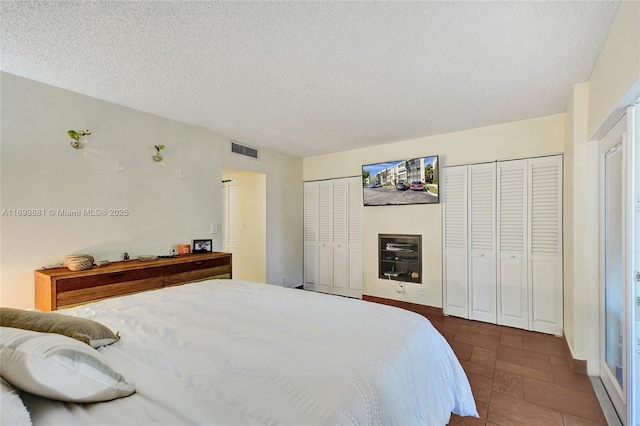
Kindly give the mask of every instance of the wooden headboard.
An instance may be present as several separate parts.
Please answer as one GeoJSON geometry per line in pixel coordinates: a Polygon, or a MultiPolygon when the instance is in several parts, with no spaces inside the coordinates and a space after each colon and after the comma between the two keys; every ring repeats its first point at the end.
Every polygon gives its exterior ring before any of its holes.
{"type": "Polygon", "coordinates": [[[214,278],[232,278],[232,261],[230,253],[214,252],[185,255],[171,258],[162,258],[149,262],[144,262],[136,260],[115,262],[102,267],[94,266],[90,269],[76,272],[63,268],[34,271],[35,279],[35,307],[43,311],[51,311],[109,298],[170,286],[214,278]]]}

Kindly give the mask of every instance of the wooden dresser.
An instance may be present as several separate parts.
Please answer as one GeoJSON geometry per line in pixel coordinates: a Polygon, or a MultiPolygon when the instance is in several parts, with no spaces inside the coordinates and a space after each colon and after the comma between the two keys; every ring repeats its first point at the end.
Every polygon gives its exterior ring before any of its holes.
{"type": "Polygon", "coordinates": [[[213,278],[232,278],[232,261],[230,253],[214,252],[187,255],[171,258],[161,258],[151,262],[143,262],[136,260],[114,262],[102,267],[94,266],[90,269],[76,272],[63,268],[35,271],[35,307],[43,311],[51,311],[118,296],[213,278]]]}

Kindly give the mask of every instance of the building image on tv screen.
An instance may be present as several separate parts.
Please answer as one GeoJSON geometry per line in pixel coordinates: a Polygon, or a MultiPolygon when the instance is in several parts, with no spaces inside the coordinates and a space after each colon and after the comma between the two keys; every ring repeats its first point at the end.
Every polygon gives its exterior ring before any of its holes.
{"type": "Polygon", "coordinates": [[[362,168],[363,190],[364,206],[396,205],[427,204],[439,203],[438,178],[438,156],[430,156],[411,159],[365,165],[362,168]]]}

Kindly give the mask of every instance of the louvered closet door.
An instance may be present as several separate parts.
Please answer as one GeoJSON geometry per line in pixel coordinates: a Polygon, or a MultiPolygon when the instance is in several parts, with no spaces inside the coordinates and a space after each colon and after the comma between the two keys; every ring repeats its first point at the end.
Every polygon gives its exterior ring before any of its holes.
{"type": "Polygon", "coordinates": [[[562,334],[562,187],[562,156],[529,159],[529,239],[530,243],[529,266],[529,281],[531,285],[531,310],[532,330],[559,335],[562,334]]]}
{"type": "Polygon", "coordinates": [[[305,182],[304,187],[304,279],[304,288],[308,290],[316,290],[318,253],[318,186],[317,182],[305,182]]]}
{"type": "Polygon", "coordinates": [[[333,191],[332,195],[333,213],[333,284],[332,293],[345,296],[347,295],[348,273],[347,222],[347,204],[348,188],[346,179],[337,179],[333,181],[333,191]]]}
{"type": "Polygon", "coordinates": [[[222,250],[234,254],[237,252],[237,191],[236,182],[231,181],[223,183],[221,192],[222,200],[222,250]]]}
{"type": "Polygon", "coordinates": [[[529,298],[527,268],[528,263],[527,248],[527,239],[528,203],[527,190],[528,160],[520,160],[497,162],[497,231],[498,257],[497,261],[498,303],[498,324],[525,329],[530,329],[529,320],[529,298]]]}
{"type": "Polygon", "coordinates": [[[316,289],[322,292],[331,293],[333,289],[333,189],[333,181],[318,181],[318,271],[317,275],[318,279],[316,289]]]}
{"type": "Polygon", "coordinates": [[[496,323],[496,255],[495,232],[495,207],[496,163],[469,165],[468,172],[469,235],[469,270],[470,308],[470,318],[475,320],[496,323]]]}
{"type": "Polygon", "coordinates": [[[347,240],[348,248],[348,296],[358,298],[362,298],[363,289],[362,268],[362,218],[363,200],[362,177],[348,178],[348,236],[347,240]]]}
{"type": "Polygon", "coordinates": [[[228,252],[228,214],[228,191],[227,184],[226,182],[221,185],[221,215],[222,219],[221,230],[221,243],[223,252],[228,252]]]}
{"type": "Polygon", "coordinates": [[[443,200],[444,236],[443,240],[444,248],[444,314],[469,318],[467,267],[467,166],[443,167],[443,200]]]}

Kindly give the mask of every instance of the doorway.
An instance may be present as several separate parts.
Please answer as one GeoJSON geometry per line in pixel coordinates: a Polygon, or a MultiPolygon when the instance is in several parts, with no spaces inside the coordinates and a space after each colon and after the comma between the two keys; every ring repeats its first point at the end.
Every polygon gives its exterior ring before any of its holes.
{"type": "Polygon", "coordinates": [[[233,279],[238,279],[266,283],[266,174],[224,167],[222,171],[221,205],[222,209],[222,224],[221,228],[222,250],[233,253],[233,279]]]}
{"type": "Polygon", "coordinates": [[[600,378],[622,423],[626,424],[628,385],[629,372],[628,365],[628,316],[627,301],[629,297],[629,284],[626,279],[629,231],[627,225],[625,210],[626,206],[626,188],[628,180],[626,134],[627,127],[626,116],[623,116],[600,141],[600,180],[601,184],[600,205],[600,342],[600,378]]]}

